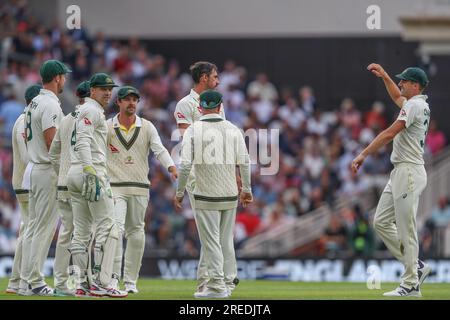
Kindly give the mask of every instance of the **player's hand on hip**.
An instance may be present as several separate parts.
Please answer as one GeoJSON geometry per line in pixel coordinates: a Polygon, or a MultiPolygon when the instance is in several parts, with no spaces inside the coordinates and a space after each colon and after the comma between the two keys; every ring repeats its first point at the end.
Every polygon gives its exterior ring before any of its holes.
{"type": "Polygon", "coordinates": [[[101,189],[99,180],[97,174],[95,170],[92,166],[84,166],[83,169],[83,179],[82,194],[81,194],[84,199],[93,202],[93,201],[97,201],[100,199],[101,189]]]}
{"type": "Polygon", "coordinates": [[[168,169],[168,170],[171,175],[171,177],[173,181],[177,180],[178,176],[177,168],[174,166],[170,166],[168,169]]]}
{"type": "Polygon", "coordinates": [[[364,155],[360,154],[352,161],[351,168],[354,173],[355,173],[359,170],[366,157],[364,155]]]}
{"type": "Polygon", "coordinates": [[[378,64],[374,63],[372,63],[366,68],[378,77],[383,78],[386,74],[386,73],[382,66],[378,64]]]}
{"type": "Polygon", "coordinates": [[[243,207],[246,207],[249,203],[253,202],[253,197],[251,193],[245,192],[241,192],[240,197],[240,202],[242,203],[243,207]]]}

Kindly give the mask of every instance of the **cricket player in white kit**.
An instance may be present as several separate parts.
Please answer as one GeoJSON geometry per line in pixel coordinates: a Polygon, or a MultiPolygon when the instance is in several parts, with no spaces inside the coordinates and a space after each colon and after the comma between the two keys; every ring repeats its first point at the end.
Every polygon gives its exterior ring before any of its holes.
{"type": "Polygon", "coordinates": [[[422,69],[415,67],[408,68],[396,76],[400,80],[398,87],[379,64],[369,64],[368,69],[378,77],[382,78],[389,94],[398,107],[401,108],[398,118],[392,125],[377,136],[352,162],[352,168],[355,173],[360,168],[366,157],[393,140],[393,150],[391,156],[391,161],[394,166],[387,184],[379,200],[374,219],[374,226],[377,233],[390,251],[405,267],[399,287],[392,291],[384,293],[384,296],[401,297],[421,297],[420,286],[431,271],[430,267],[418,259],[418,242],[416,220],[419,198],[426,185],[427,179],[423,157],[424,145],[430,119],[430,109],[426,101],[427,96],[421,94],[429,82],[426,74],[422,69]]]}
{"type": "Polygon", "coordinates": [[[250,160],[243,136],[239,129],[220,115],[220,111],[222,104],[222,96],[218,91],[208,90],[199,95],[203,114],[200,119],[187,129],[183,137],[179,182],[174,200],[175,207],[181,210],[181,204],[191,170],[194,166],[196,178],[193,193],[195,215],[208,276],[205,290],[195,292],[194,297],[199,298],[224,298],[230,295],[235,286],[234,280],[237,274],[233,235],[239,192],[236,182],[236,164],[239,168],[243,184],[240,200],[245,205],[252,201],[250,178],[250,160]]]}
{"type": "Polygon", "coordinates": [[[122,266],[123,234],[127,242],[125,253],[123,278],[125,289],[128,293],[138,293],[137,282],[145,246],[145,215],[149,200],[149,194],[150,182],[148,178],[149,166],[148,161],[150,150],[161,163],[171,174],[173,179],[177,179],[177,170],[169,153],[163,145],[155,127],[151,122],[136,115],[136,108],[140,95],[136,88],[129,86],[119,88],[117,103],[120,109],[119,114],[107,121],[108,127],[108,151],[107,155],[108,161],[107,167],[114,198],[114,205],[115,219],[120,231],[114,264],[113,279],[110,286],[118,289],[122,266]]]}
{"type": "Polygon", "coordinates": [[[90,86],[89,81],[84,81],[77,86],[76,94],[79,99],[79,105],[75,106],[75,111],[65,116],[61,121],[50,148],[49,155],[55,171],[58,176],[57,189],[57,201],[61,222],[56,248],[54,264],[54,284],[55,286],[54,295],[59,296],[74,295],[74,289],[68,288],[67,283],[69,276],[69,268],[70,254],[69,249],[73,232],[73,218],[71,201],[67,186],[67,175],[70,165],[70,154],[71,136],[75,123],[76,112],[80,105],[84,103],[84,99],[90,95],[90,86]]]}
{"type": "Polygon", "coordinates": [[[65,74],[71,72],[64,64],[56,60],[48,60],[41,66],[40,71],[43,87],[40,92],[25,109],[25,130],[27,149],[30,162],[30,174],[29,179],[30,183],[29,204],[29,223],[22,246],[23,253],[22,270],[21,274],[31,287],[33,295],[53,295],[53,290],[45,283],[42,270],[55,230],[57,221],[56,204],[56,187],[57,177],[51,164],[48,151],[63,114],[57,94],[62,93],[65,82],[65,74]]]}
{"type": "MultiPolygon", "coordinates": [[[[199,120],[202,115],[199,98],[200,94],[206,90],[215,89],[219,84],[218,69],[216,65],[212,63],[204,61],[200,61],[193,64],[190,68],[191,75],[194,82],[194,87],[187,96],[183,98],[177,103],[174,114],[175,119],[182,135],[187,128],[194,123],[199,120]]],[[[209,279],[207,272],[206,264],[204,262],[203,251],[201,248],[197,274],[197,289],[200,292],[207,287],[205,286],[209,279]]],[[[193,168],[192,170],[187,183],[186,189],[188,193],[191,207],[195,215],[194,200],[192,194],[195,184],[195,173],[193,168]]],[[[225,118],[224,108],[220,108],[220,113],[224,120],[225,118]]]]}
{"type": "MultiPolygon", "coordinates": [[[[28,188],[23,188],[22,183],[25,170],[29,161],[25,143],[24,122],[24,113],[18,117],[13,127],[12,136],[13,163],[12,185],[18,201],[21,218],[21,222],[16,246],[11,275],[6,292],[7,293],[14,294],[18,293],[21,276],[20,274],[22,258],[22,243],[24,235],[28,226],[28,222],[29,218],[28,214],[29,192],[28,188]]],[[[28,87],[25,93],[25,99],[27,106],[34,97],[38,95],[42,87],[39,85],[33,85],[28,87]]]]}
{"type": "Polygon", "coordinates": [[[90,97],[85,98],[85,103],[78,108],[71,143],[71,164],[68,174],[67,184],[72,203],[74,230],[70,250],[73,263],[79,270],[79,282],[75,295],[80,296],[92,295],[97,296],[126,297],[127,293],[108,287],[112,277],[113,261],[119,233],[116,225],[113,221],[113,206],[112,192],[108,181],[106,164],[107,144],[107,126],[104,111],[110,101],[112,88],[116,86],[109,75],[102,73],[96,73],[90,80],[90,97]],[[87,271],[89,260],[88,246],[91,240],[91,232],[93,223],[96,228],[94,252],[93,282],[89,286],[87,280],[87,271]]]}

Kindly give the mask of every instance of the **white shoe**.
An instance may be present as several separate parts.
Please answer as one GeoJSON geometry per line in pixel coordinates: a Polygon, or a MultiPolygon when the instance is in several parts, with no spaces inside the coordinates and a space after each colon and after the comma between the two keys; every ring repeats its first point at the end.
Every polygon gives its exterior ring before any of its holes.
{"type": "Polygon", "coordinates": [[[31,286],[25,282],[26,281],[21,280],[19,286],[18,293],[16,294],[23,296],[29,296],[33,295],[33,293],[31,289],[31,286]]]}
{"type": "Polygon", "coordinates": [[[230,297],[233,291],[239,283],[240,282],[238,278],[236,277],[232,282],[231,284],[226,284],[229,295],[230,297]]]}
{"type": "Polygon", "coordinates": [[[127,291],[129,293],[137,293],[139,292],[135,284],[131,283],[125,283],[125,291],[127,291]]]}
{"type": "Polygon", "coordinates": [[[49,285],[46,285],[33,289],[32,290],[33,295],[42,296],[54,296],[54,289],[48,286],[49,285]]]}
{"type": "Polygon", "coordinates": [[[202,292],[195,292],[194,295],[195,298],[225,298],[229,297],[229,293],[228,290],[222,291],[223,292],[215,291],[214,291],[208,288],[207,288],[202,292]]]}
{"type": "Polygon", "coordinates": [[[200,294],[206,290],[207,286],[206,286],[208,281],[204,281],[199,285],[197,286],[197,290],[194,294],[194,295],[196,294],[200,294]]]}
{"type": "Polygon", "coordinates": [[[427,264],[420,260],[418,262],[419,265],[418,270],[418,277],[419,285],[420,287],[431,272],[431,267],[427,264]]]}
{"type": "Polygon", "coordinates": [[[392,291],[384,293],[383,296],[390,297],[422,297],[419,286],[416,286],[416,288],[412,287],[413,288],[409,289],[400,285],[399,287],[392,291]]]}
{"type": "Polygon", "coordinates": [[[75,294],[75,290],[73,290],[66,288],[58,289],[60,288],[55,288],[54,291],[54,296],[74,296],[75,294]]]}
{"type": "Polygon", "coordinates": [[[110,283],[109,286],[111,288],[116,289],[114,290],[119,290],[119,280],[117,278],[113,278],[110,283]]]}
{"type": "Polygon", "coordinates": [[[80,284],[79,284],[76,290],[75,291],[75,296],[78,297],[84,298],[89,297],[93,297],[90,293],[88,284],[86,283],[88,282],[84,282],[80,284]]]}
{"type": "Polygon", "coordinates": [[[90,294],[90,295],[99,297],[106,296],[114,298],[124,298],[128,296],[128,293],[124,291],[118,290],[112,288],[100,286],[99,284],[92,284],[89,290],[90,294]]]}

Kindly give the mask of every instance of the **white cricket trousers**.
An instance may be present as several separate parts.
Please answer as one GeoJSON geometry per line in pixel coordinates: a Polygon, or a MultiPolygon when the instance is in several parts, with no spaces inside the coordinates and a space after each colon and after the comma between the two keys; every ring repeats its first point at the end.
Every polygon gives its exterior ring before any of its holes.
{"type": "Polygon", "coordinates": [[[225,291],[229,287],[234,287],[233,281],[237,274],[236,260],[234,246],[234,231],[236,212],[236,208],[225,210],[214,210],[196,209],[196,219],[205,262],[209,278],[206,287],[216,291],[225,291]]]}
{"type": "Polygon", "coordinates": [[[123,279],[124,283],[130,283],[136,285],[138,279],[145,247],[145,215],[149,200],[149,196],[114,194],[114,205],[115,221],[119,228],[119,235],[118,244],[114,261],[114,273],[120,277],[122,267],[123,245],[123,235],[127,241],[125,252],[123,279]]]}
{"type": "MultiPolygon", "coordinates": [[[[202,289],[202,288],[206,286],[207,282],[209,281],[209,277],[207,268],[204,257],[204,253],[203,246],[201,245],[199,258],[197,270],[197,291],[202,289]]],[[[194,215],[194,218],[196,222],[197,230],[199,230],[199,226],[197,222],[196,216],[195,203],[194,197],[192,193],[188,191],[189,199],[194,215]]]]}
{"type": "Polygon", "coordinates": [[[29,221],[27,230],[26,230],[22,244],[22,263],[21,274],[26,282],[34,289],[46,285],[42,271],[43,266],[47,256],[51,242],[55,233],[57,221],[56,198],[56,190],[57,176],[51,164],[34,164],[31,170],[30,179],[29,206],[29,221]]]}
{"type": "Polygon", "coordinates": [[[395,164],[390,176],[390,178],[382,194],[377,207],[374,219],[374,228],[386,246],[396,259],[403,263],[405,267],[405,271],[401,277],[401,284],[406,287],[410,288],[417,285],[418,281],[418,251],[419,253],[416,220],[419,198],[427,183],[427,176],[424,166],[406,163],[395,164]]]}
{"type": "Polygon", "coordinates": [[[19,207],[21,218],[21,222],[19,230],[19,235],[17,241],[13,263],[12,270],[9,282],[8,287],[13,288],[18,288],[20,283],[21,276],[20,271],[21,271],[22,257],[22,246],[24,235],[28,226],[29,219],[28,208],[29,201],[28,196],[28,192],[25,194],[17,195],[19,207]]]}
{"type": "Polygon", "coordinates": [[[71,242],[74,227],[73,224],[73,216],[70,195],[68,192],[64,192],[58,191],[58,209],[60,216],[60,222],[61,220],[56,248],[54,264],[54,278],[55,288],[62,290],[67,290],[67,282],[69,275],[70,253],[69,249],[71,242]]]}
{"type": "Polygon", "coordinates": [[[97,169],[97,173],[101,187],[101,195],[99,200],[91,202],[86,200],[81,196],[83,183],[83,170],[81,165],[73,165],[69,168],[67,183],[71,198],[73,217],[73,223],[74,227],[72,240],[70,246],[70,250],[74,265],[79,268],[80,275],[80,282],[87,281],[87,272],[89,260],[88,254],[88,250],[91,238],[93,224],[96,228],[95,231],[94,264],[98,266],[102,265],[104,246],[113,226],[113,212],[114,206],[112,196],[107,194],[107,190],[111,189],[105,173],[99,172],[97,169]]]}

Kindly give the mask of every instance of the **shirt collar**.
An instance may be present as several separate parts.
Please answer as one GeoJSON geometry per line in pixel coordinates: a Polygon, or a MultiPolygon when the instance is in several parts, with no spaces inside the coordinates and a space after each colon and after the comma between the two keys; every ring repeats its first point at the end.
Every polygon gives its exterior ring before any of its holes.
{"type": "Polygon", "coordinates": [[[48,96],[54,99],[60,104],[61,104],[59,99],[55,93],[53,91],[42,88],[41,90],[40,88],[40,94],[48,96]]]}
{"type": "Polygon", "coordinates": [[[425,101],[429,98],[428,97],[427,95],[416,95],[412,97],[408,100],[419,99],[421,99],[425,101]]]}
{"type": "Polygon", "coordinates": [[[191,89],[190,94],[190,96],[196,100],[198,103],[200,99],[200,95],[193,89],[191,89]]]}
{"type": "Polygon", "coordinates": [[[214,113],[210,114],[202,115],[199,120],[201,121],[202,120],[214,119],[218,119],[223,120],[222,116],[219,114],[214,113]]]}
{"type": "MultiPolygon", "coordinates": [[[[117,114],[113,119],[113,127],[116,128],[116,127],[120,128],[120,123],[118,118],[119,114],[117,114]]],[[[142,127],[142,119],[138,116],[136,114],[135,124],[134,122],[135,127],[142,127]]]]}
{"type": "Polygon", "coordinates": [[[103,114],[104,112],[104,108],[95,100],[89,97],[86,97],[85,99],[85,103],[90,103],[100,109],[103,114]]]}

